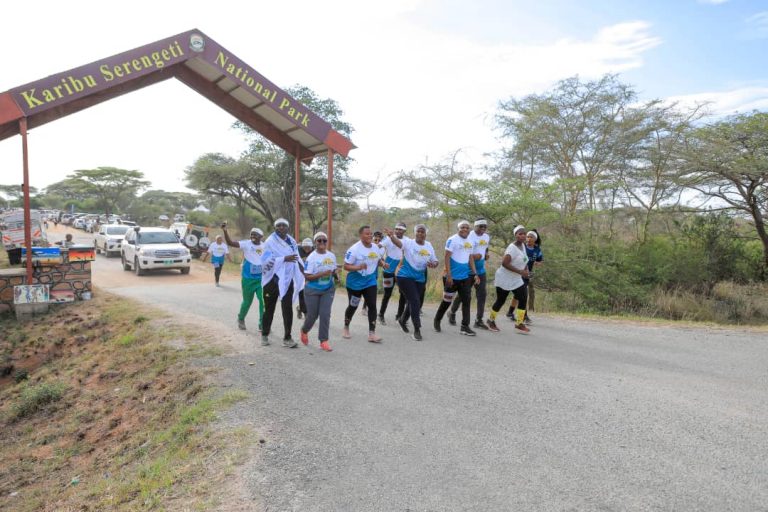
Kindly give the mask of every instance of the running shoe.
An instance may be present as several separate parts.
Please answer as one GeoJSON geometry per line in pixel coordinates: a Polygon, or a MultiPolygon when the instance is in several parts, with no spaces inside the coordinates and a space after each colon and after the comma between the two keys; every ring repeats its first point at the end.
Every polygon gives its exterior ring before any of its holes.
{"type": "Polygon", "coordinates": [[[378,315],[378,323],[381,325],[386,325],[386,323],[385,318],[383,314],[379,314],[381,315],[378,315]]]}
{"type": "Polygon", "coordinates": [[[293,348],[297,347],[297,342],[292,339],[293,338],[289,336],[283,339],[283,346],[287,348],[293,348]]]}
{"type": "Polygon", "coordinates": [[[404,322],[402,318],[398,321],[398,323],[404,333],[409,333],[409,329],[405,321],[404,322]]]}
{"type": "Polygon", "coordinates": [[[477,329],[485,330],[489,330],[489,329],[483,321],[482,319],[476,319],[475,324],[474,322],[474,327],[477,329]]]}
{"type": "Polygon", "coordinates": [[[246,326],[244,320],[242,320],[238,319],[238,328],[241,330],[246,330],[246,326]]]}
{"type": "Polygon", "coordinates": [[[476,336],[476,335],[475,331],[474,331],[467,326],[462,326],[460,329],[460,333],[461,335],[472,336],[476,336]]]}
{"type": "Polygon", "coordinates": [[[333,350],[332,349],[329,344],[327,340],[323,340],[325,341],[321,341],[320,346],[321,350],[329,352],[333,350]]]}
{"type": "Polygon", "coordinates": [[[306,346],[307,346],[309,342],[308,333],[304,332],[305,331],[300,331],[300,339],[302,343],[306,346]]]}
{"type": "Polygon", "coordinates": [[[380,336],[376,335],[374,331],[370,331],[368,337],[368,341],[372,343],[381,343],[382,339],[380,336]]]}
{"type": "Polygon", "coordinates": [[[266,346],[270,345],[269,339],[268,335],[262,335],[261,338],[261,344],[262,346],[266,346]]]}
{"type": "Polygon", "coordinates": [[[497,326],[494,320],[488,320],[487,323],[487,329],[493,332],[499,332],[500,330],[497,326]]]}
{"type": "Polygon", "coordinates": [[[527,334],[531,331],[530,330],[525,324],[517,324],[516,323],[515,328],[519,334],[527,334]]]}
{"type": "Polygon", "coordinates": [[[420,329],[414,329],[414,333],[412,334],[412,338],[417,341],[422,341],[423,339],[422,335],[421,334],[420,329]]]}
{"type": "Polygon", "coordinates": [[[506,315],[507,318],[514,320],[514,310],[509,310],[506,315]]]}
{"type": "Polygon", "coordinates": [[[435,332],[441,332],[440,320],[436,319],[433,322],[433,328],[435,332]]]}
{"type": "Polygon", "coordinates": [[[454,313],[449,313],[448,318],[449,324],[453,326],[457,325],[456,320],[456,314],[454,313]]]}
{"type": "Polygon", "coordinates": [[[524,319],[524,323],[527,325],[531,325],[533,323],[531,319],[531,318],[526,315],[524,319]]]}
{"type": "Polygon", "coordinates": [[[351,335],[348,327],[344,327],[342,337],[346,339],[350,339],[351,337],[351,335]]]}

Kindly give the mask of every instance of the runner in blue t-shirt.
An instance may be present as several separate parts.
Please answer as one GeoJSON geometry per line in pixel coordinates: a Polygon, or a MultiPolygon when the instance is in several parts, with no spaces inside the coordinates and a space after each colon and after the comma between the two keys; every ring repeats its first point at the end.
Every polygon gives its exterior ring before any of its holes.
{"type": "Polygon", "coordinates": [[[210,244],[205,252],[201,256],[201,261],[205,261],[210,254],[211,258],[211,262],[214,268],[215,286],[219,287],[220,276],[224,265],[225,259],[231,263],[233,262],[229,254],[229,249],[227,245],[224,241],[222,235],[217,235],[214,243],[210,244]]]}
{"type": "Polygon", "coordinates": [[[352,318],[362,298],[366,304],[369,325],[368,342],[379,343],[383,339],[375,334],[377,309],[376,310],[377,277],[378,267],[388,268],[387,264],[382,260],[379,248],[372,243],[372,233],[370,227],[366,225],[359,229],[360,240],[348,249],[344,258],[344,269],[348,272],[346,282],[349,304],[345,312],[343,338],[351,338],[349,327],[352,318]]]}
{"type": "Polygon", "coordinates": [[[473,256],[475,251],[473,242],[469,239],[470,223],[464,219],[458,222],[458,232],[446,241],[445,250],[445,274],[443,278],[444,288],[443,300],[439,306],[433,324],[434,330],[439,333],[441,329],[440,323],[443,317],[457,293],[461,299],[462,309],[462,323],[459,334],[475,337],[476,333],[469,327],[470,319],[471,286],[479,281],[473,256]]]}

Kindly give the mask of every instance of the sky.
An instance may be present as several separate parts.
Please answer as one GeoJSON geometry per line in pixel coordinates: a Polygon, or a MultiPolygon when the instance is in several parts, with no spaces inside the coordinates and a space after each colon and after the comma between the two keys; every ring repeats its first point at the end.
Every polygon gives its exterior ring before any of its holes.
{"type": "MultiPolygon", "coordinates": [[[[641,100],[666,99],[685,105],[711,101],[710,112],[719,116],[768,108],[768,0],[538,0],[391,0],[384,2],[294,0],[290,2],[134,1],[126,4],[86,0],[70,4],[41,0],[33,3],[7,2],[1,7],[3,60],[0,70],[0,92],[193,29],[201,31],[283,89],[298,84],[310,87],[321,97],[335,99],[354,128],[351,175],[380,183],[380,192],[372,194],[370,203],[384,205],[394,199],[386,184],[397,172],[444,160],[458,150],[463,163],[476,164],[505,144],[493,124],[499,101],[545,92],[559,80],[577,75],[583,80],[597,79],[606,73],[617,73],[621,81],[634,87],[641,100]]],[[[43,188],[77,170],[107,166],[142,171],[155,190],[184,191],[184,170],[204,153],[217,152],[236,157],[247,147],[242,134],[232,128],[234,118],[178,81],[168,80],[30,130],[29,139],[31,185],[43,188]]],[[[22,182],[21,137],[0,140],[0,185],[22,182]]]]}

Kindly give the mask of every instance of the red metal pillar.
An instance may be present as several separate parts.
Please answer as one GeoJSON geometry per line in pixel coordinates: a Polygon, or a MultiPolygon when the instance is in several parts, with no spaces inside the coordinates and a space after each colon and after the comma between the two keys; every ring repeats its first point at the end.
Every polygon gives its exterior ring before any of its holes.
{"type": "Polygon", "coordinates": [[[328,167],[327,190],[328,203],[327,204],[328,226],[328,249],[330,250],[332,246],[332,224],[333,206],[332,202],[333,194],[333,160],[334,154],[332,149],[328,149],[328,167]]]}
{"type": "Polygon", "coordinates": [[[297,243],[300,243],[299,237],[300,225],[300,154],[300,146],[297,144],[295,160],[295,207],[294,232],[297,243]]]}
{"type": "Polygon", "coordinates": [[[31,216],[29,171],[27,133],[27,120],[25,116],[19,120],[20,132],[22,139],[23,163],[23,196],[24,218],[24,235],[26,251],[26,285],[33,285],[32,248],[31,223],[31,216]]]}

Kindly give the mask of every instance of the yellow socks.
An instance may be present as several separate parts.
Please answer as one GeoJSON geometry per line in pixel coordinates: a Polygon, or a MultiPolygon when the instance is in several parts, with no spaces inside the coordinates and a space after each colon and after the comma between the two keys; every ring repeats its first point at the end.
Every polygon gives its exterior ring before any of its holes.
{"type": "Polygon", "coordinates": [[[493,310],[491,310],[489,315],[489,319],[492,321],[495,321],[497,314],[497,312],[493,310]]]}
{"type": "Polygon", "coordinates": [[[518,325],[523,324],[525,316],[525,310],[517,309],[515,310],[516,325],[517,324],[518,325]]]}

